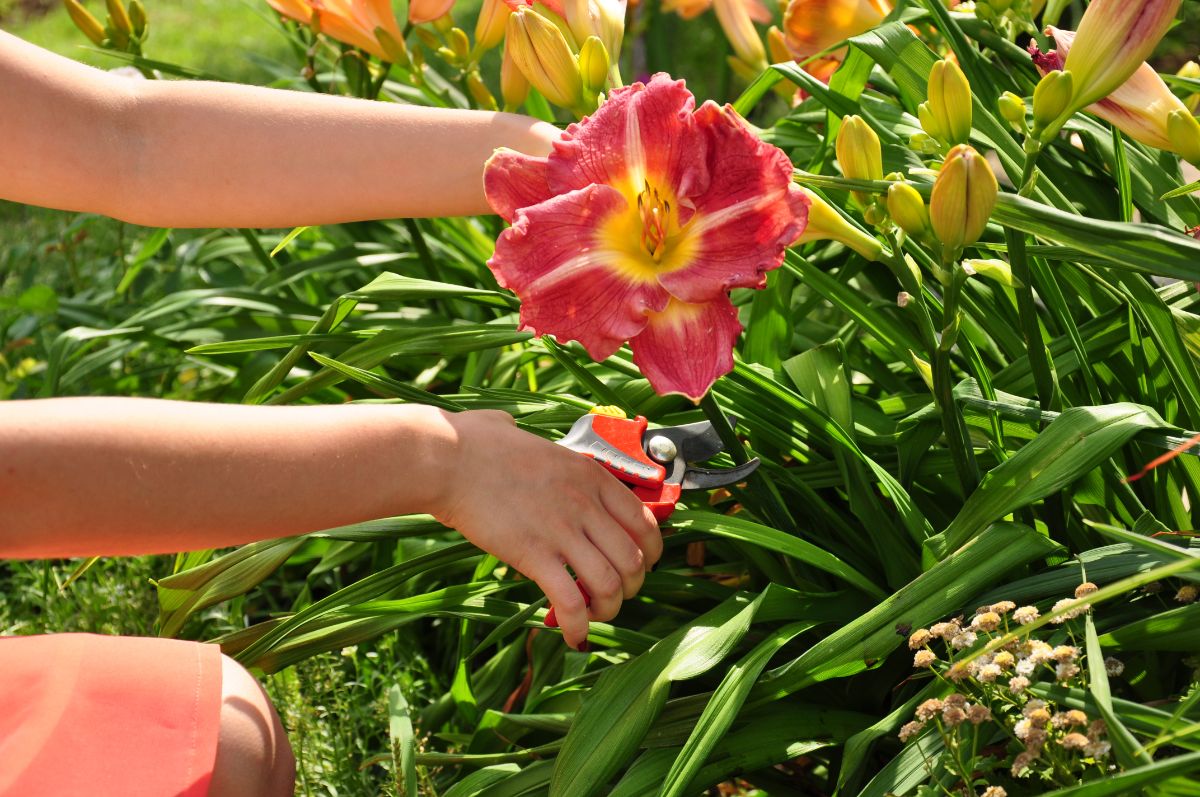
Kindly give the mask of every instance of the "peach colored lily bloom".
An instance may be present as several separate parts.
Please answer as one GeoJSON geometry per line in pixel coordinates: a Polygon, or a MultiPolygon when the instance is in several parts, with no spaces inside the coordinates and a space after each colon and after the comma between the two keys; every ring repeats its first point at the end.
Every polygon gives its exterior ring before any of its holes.
{"type": "Polygon", "coordinates": [[[390,60],[374,33],[380,27],[398,43],[403,37],[395,19],[390,0],[267,0],[268,4],[281,14],[305,24],[312,24],[315,16],[321,32],[337,40],[366,51],[382,60],[390,60]]]}
{"type": "MultiPolygon", "coordinates": [[[[663,0],[661,10],[665,13],[675,12],[680,17],[684,19],[691,19],[698,16],[713,6],[713,0],[663,0]]],[[[769,24],[772,19],[772,13],[758,0],[742,0],[751,19],[762,24],[769,24]]]]}
{"type": "MultiPolygon", "coordinates": [[[[880,24],[893,8],[887,0],[790,0],[785,9],[783,23],[786,44],[798,60],[804,60],[849,38],[863,33],[880,24]]],[[[843,51],[828,56],[839,61],[844,57],[843,51]]]]}
{"type": "MultiPolygon", "coordinates": [[[[1142,63],[1129,79],[1104,98],[1086,107],[1085,110],[1107,121],[1135,140],[1155,148],[1167,151],[1176,151],[1167,133],[1167,117],[1174,110],[1188,111],[1183,102],[1173,94],[1155,70],[1148,64],[1142,63]]],[[[1075,40],[1076,32],[1051,27],[1046,28],[1046,33],[1054,39],[1057,49],[1046,53],[1038,52],[1036,44],[1030,44],[1030,52],[1039,71],[1043,75],[1061,68],[1075,40]]]]}
{"type": "Polygon", "coordinates": [[[808,200],[792,183],[792,166],[783,151],[758,139],[733,109],[706,102],[699,109],[684,83],[660,73],[648,81],[612,91],[598,112],[566,130],[548,157],[532,157],[505,149],[497,150],[485,168],[485,191],[492,208],[513,225],[501,235],[489,264],[499,283],[521,297],[521,328],[581,343],[594,359],[603,360],[630,340],[635,362],[659,394],[678,393],[698,401],[717,378],[733,368],[732,349],[742,328],[727,293],[734,287],[762,288],[767,270],[780,266],[785,250],[806,229],[808,200]]]}

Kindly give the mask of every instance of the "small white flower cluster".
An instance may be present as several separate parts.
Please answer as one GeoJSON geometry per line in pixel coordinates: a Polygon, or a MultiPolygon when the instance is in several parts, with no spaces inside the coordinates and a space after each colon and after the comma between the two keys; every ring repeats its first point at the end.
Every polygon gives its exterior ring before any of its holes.
{"type": "MultiPolygon", "coordinates": [[[[1055,645],[1030,637],[1009,640],[996,650],[993,641],[1036,621],[1041,617],[1035,606],[1019,606],[1010,600],[978,608],[968,622],[960,617],[913,631],[908,640],[915,668],[928,671],[958,687],[948,698],[927,700],[916,708],[914,719],[902,727],[898,737],[906,743],[934,724],[942,735],[953,735],[963,722],[978,724],[993,720],[1008,728],[1021,747],[1010,764],[1013,777],[1027,772],[1035,761],[1047,755],[1052,762],[1074,766],[1104,758],[1110,751],[1104,723],[1076,709],[1060,710],[1040,699],[1031,699],[1030,690],[1043,679],[1070,686],[1084,686],[1081,648],[1068,644],[1055,645]],[[973,704],[967,696],[973,693],[980,695],[973,704]],[[940,639],[943,653],[933,648],[940,639]],[[982,645],[994,649],[980,654],[982,645]],[[1013,709],[1021,709],[1021,716],[1014,716],[1013,709]]],[[[1086,599],[1100,588],[1088,581],[1077,588],[1073,596],[1055,604],[1053,611],[1067,610],[1061,618],[1054,618],[1055,624],[1083,614],[1091,608],[1086,599]]],[[[1107,674],[1117,678],[1124,670],[1124,664],[1111,656],[1103,661],[1107,674]]],[[[1004,795],[1002,787],[989,787],[984,795],[1004,795]]]]}

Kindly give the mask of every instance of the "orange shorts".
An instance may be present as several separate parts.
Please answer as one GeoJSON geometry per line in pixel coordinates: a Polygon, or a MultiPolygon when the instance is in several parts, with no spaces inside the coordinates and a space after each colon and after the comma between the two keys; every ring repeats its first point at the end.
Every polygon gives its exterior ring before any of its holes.
{"type": "Polygon", "coordinates": [[[54,635],[0,638],[0,795],[7,797],[52,797],[84,795],[120,795],[124,797],[206,797],[216,754],[221,705],[221,659],[219,646],[167,639],[110,637],[87,634],[54,635]]]}

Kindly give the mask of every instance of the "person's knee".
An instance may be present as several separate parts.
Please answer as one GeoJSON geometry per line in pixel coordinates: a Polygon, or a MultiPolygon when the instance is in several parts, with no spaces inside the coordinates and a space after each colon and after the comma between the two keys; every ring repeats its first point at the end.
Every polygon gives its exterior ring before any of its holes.
{"type": "Polygon", "coordinates": [[[235,661],[224,655],[222,661],[222,701],[218,747],[210,789],[210,797],[239,797],[244,796],[271,797],[294,794],[295,761],[283,727],[271,702],[255,678],[235,661]]]}

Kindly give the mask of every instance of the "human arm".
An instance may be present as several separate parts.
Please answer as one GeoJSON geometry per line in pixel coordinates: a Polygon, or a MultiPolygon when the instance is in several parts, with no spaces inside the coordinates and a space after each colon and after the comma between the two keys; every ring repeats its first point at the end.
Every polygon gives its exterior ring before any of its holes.
{"type": "Polygon", "coordinates": [[[0,172],[0,198],[60,209],[95,212],[143,225],[167,227],[281,227],[383,218],[471,215],[490,212],[482,187],[483,165],[496,147],[504,146],[534,155],[546,154],[558,131],[551,125],[514,114],[430,108],[216,82],[135,80],[94,69],[51,53],[0,31],[0,172]]]}
{"type": "Polygon", "coordinates": [[[65,398],[0,403],[0,557],[21,558],[159,553],[219,547],[307,532],[392,515],[428,512],[538,583],[556,607],[566,640],[575,646],[585,638],[588,614],[564,564],[569,564],[593,596],[592,619],[609,619],[640,586],[645,570],[660,556],[662,543],[655,523],[632,493],[592,461],[516,428],[504,412],[451,413],[415,405],[352,405],[281,407],[224,405],[123,398],[65,398]]]}

